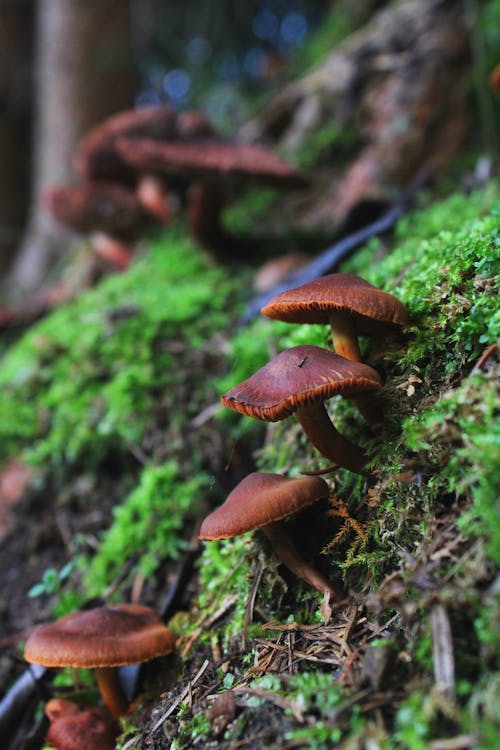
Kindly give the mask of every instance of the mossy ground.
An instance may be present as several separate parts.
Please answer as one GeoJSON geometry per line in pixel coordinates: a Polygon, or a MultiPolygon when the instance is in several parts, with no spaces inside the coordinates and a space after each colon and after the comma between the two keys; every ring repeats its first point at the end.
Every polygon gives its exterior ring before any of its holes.
{"type": "MultiPolygon", "coordinates": [[[[364,356],[383,376],[384,423],[369,431],[349,403],[330,401],[338,428],[369,452],[374,476],[367,481],[342,470],[327,476],[332,496],[289,524],[305,554],[351,597],[325,625],[319,611],[319,597],[276,564],[264,539],[257,535],[204,545],[170,624],[180,636],[178,657],[150,665],[145,683],[151,690],[141,707],[124,722],[123,748],[313,748],[431,750],[496,749],[500,743],[499,584],[500,408],[497,349],[479,369],[475,366],[499,332],[500,189],[495,185],[439,202],[430,192],[416,211],[400,221],[391,242],[373,240],[342,267],[396,294],[408,306],[410,322],[403,334],[385,342],[362,341],[364,356]],[[439,685],[450,665],[442,651],[452,643],[454,674],[452,687],[439,685]]],[[[218,408],[218,396],[263,365],[276,350],[303,342],[329,346],[329,332],[322,326],[296,327],[260,319],[247,328],[237,328],[250,280],[247,268],[236,277],[201,254],[179,228],[152,243],[127,274],[113,277],[37,324],[4,354],[0,368],[0,462],[15,454],[37,470],[32,491],[14,513],[12,527],[0,550],[0,575],[6,583],[0,630],[3,636],[98,597],[110,601],[133,596],[158,608],[173,584],[183,576],[198,521],[244,475],[255,468],[291,474],[324,465],[293,420],[268,427],[218,408]],[[27,591],[39,581],[35,599],[27,591]]],[[[272,190],[257,190],[225,212],[228,229],[249,231],[261,220],[267,227],[285,224],[278,195],[272,190]]],[[[302,166],[315,167],[336,148],[348,160],[358,136],[325,125],[295,157],[302,166]]],[[[493,1],[481,4],[480,25],[485,57],[475,92],[478,99],[489,65],[497,62],[499,4],[493,1]]],[[[333,16],[297,65],[314,65],[357,21],[333,16]]],[[[0,659],[0,677],[6,685],[21,661],[16,647],[0,659]]],[[[494,107],[489,104],[484,139],[494,141],[494,107]]]]}
{"type": "MultiPolygon", "coordinates": [[[[479,370],[475,363],[497,336],[500,313],[496,285],[500,268],[499,188],[493,184],[479,192],[423,207],[400,222],[390,253],[379,241],[373,241],[344,266],[397,295],[409,307],[410,323],[402,335],[384,342],[363,341],[364,356],[383,375],[384,424],[375,432],[366,428],[349,403],[331,402],[339,428],[370,453],[375,476],[368,482],[343,470],[329,476],[331,499],[289,524],[306,554],[353,597],[325,626],[320,617],[318,596],[275,565],[264,540],[250,536],[204,546],[184,607],[170,623],[180,633],[180,656],[165,685],[158,671],[152,680],[167,690],[166,698],[136,714],[124,743],[136,747],[245,746],[426,748],[444,739],[467,735],[470,747],[494,748],[498,739],[498,588],[494,581],[500,556],[498,524],[500,432],[498,428],[498,355],[495,351],[479,370]],[[443,610],[451,628],[455,671],[455,696],[444,695],[437,686],[435,641],[440,633],[438,615],[443,610]],[[218,721],[208,709],[216,695],[231,691],[235,707],[218,721]],[[177,708],[155,728],[162,713],[178,698],[177,708]]],[[[273,352],[298,343],[330,344],[324,326],[293,326],[262,320],[234,332],[242,301],[236,290],[241,283],[203,257],[179,232],[157,242],[127,275],[115,277],[34,327],[5,356],[1,370],[4,456],[16,454],[38,467],[39,494],[53,488],[57,511],[94,514],[97,501],[105,504],[92,531],[79,530],[58,566],[72,556],[78,564],[56,593],[64,609],[95,595],[124,599],[141,590],[142,600],[157,606],[174,560],[184,555],[198,518],[255,464],[261,470],[295,473],[322,465],[292,420],[268,427],[216,408],[218,395],[264,364],[273,352]]]]}
{"type": "MultiPolygon", "coordinates": [[[[207,545],[200,564],[201,608],[194,608],[195,632],[229,670],[211,675],[209,691],[212,697],[228,688],[237,692],[237,717],[218,735],[212,722],[201,718],[196,700],[164,724],[157,737],[171,738],[174,747],[191,747],[200,742],[230,748],[242,741],[249,746],[340,747],[428,748],[460,736],[467,747],[496,748],[500,734],[498,722],[498,568],[500,540],[498,529],[500,466],[498,352],[477,369],[479,358],[497,340],[500,318],[497,290],[500,267],[500,221],[497,186],[467,197],[458,195],[412,214],[398,225],[394,249],[385,256],[378,241],[372,242],[344,267],[396,294],[408,307],[410,318],[405,334],[392,342],[364,342],[365,358],[382,372],[385,384],[380,397],[387,418],[376,434],[368,432],[349,404],[337,403],[333,409],[341,429],[371,452],[374,480],[366,482],[339,471],[331,480],[331,506],[291,522],[292,531],[334,580],[343,581],[354,597],[354,604],[334,618],[334,627],[321,629],[317,598],[295,582],[279,583],[275,566],[263,566],[262,555],[249,540],[207,545]],[[452,696],[439,687],[439,636],[449,626],[455,672],[452,696]],[[253,734],[244,726],[256,699],[268,714],[269,727],[253,734]],[[344,655],[326,648],[337,632],[348,643],[344,655]],[[276,706],[281,709],[281,723],[275,718],[276,706]],[[443,610],[445,625],[436,619],[443,610]],[[311,553],[311,533],[317,548],[311,553]]],[[[322,327],[296,327],[260,320],[231,339],[232,370],[218,384],[222,390],[248,376],[276,350],[305,341],[325,346],[329,333],[322,327]]],[[[259,469],[294,473],[318,463],[297,428],[291,421],[269,427],[264,446],[256,454],[259,469]]],[[[233,429],[234,419],[240,421],[239,436],[253,421],[221,413],[221,429],[233,429]]],[[[181,639],[191,655],[196,650],[190,634],[181,639]]]]}

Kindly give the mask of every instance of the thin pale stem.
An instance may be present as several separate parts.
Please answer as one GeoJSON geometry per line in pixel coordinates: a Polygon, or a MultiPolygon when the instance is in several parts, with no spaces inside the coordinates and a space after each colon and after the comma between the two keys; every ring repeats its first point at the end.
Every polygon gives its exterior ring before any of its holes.
{"type": "Polygon", "coordinates": [[[130,245],[114,237],[103,232],[93,232],[90,237],[90,241],[96,255],[117,270],[124,270],[128,268],[131,262],[132,256],[132,251],[130,245]]]}
{"type": "Polygon", "coordinates": [[[97,683],[102,697],[111,714],[115,717],[119,717],[125,714],[129,707],[129,702],[124,694],[119,681],[117,669],[112,667],[101,667],[95,669],[97,683]]]}
{"type": "MultiPolygon", "coordinates": [[[[356,326],[352,318],[344,313],[340,312],[330,312],[330,323],[332,332],[333,346],[336,353],[351,361],[362,362],[359,346],[356,326]]],[[[361,394],[357,396],[350,397],[367,423],[371,425],[381,422],[383,417],[378,405],[373,401],[373,395],[361,394]]]]}
{"type": "Polygon", "coordinates": [[[355,323],[351,317],[341,312],[334,311],[330,313],[330,324],[332,333],[333,347],[336,353],[350,360],[360,362],[362,361],[358,342],[358,338],[355,323]]]}
{"type": "Polygon", "coordinates": [[[277,521],[264,526],[262,530],[270,542],[273,550],[280,561],[293,573],[299,578],[318,591],[323,594],[327,593],[334,599],[338,600],[341,598],[339,594],[326,577],[324,576],[311,565],[305,561],[298,551],[292,539],[283,522],[277,521]]]}
{"type": "Polygon", "coordinates": [[[296,415],[309,439],[316,449],[323,455],[331,461],[354,472],[364,474],[363,468],[367,461],[367,457],[361,449],[339,433],[332,422],[323,403],[319,402],[305,405],[297,409],[296,415]]]}

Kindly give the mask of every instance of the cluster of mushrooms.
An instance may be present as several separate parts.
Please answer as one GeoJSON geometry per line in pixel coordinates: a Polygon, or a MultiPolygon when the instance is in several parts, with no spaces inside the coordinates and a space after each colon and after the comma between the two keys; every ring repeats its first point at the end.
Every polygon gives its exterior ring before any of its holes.
{"type": "MultiPolygon", "coordinates": [[[[303,179],[293,167],[259,145],[223,142],[204,118],[196,113],[176,114],[167,106],[117,114],[91,131],[79,146],[74,167],[81,184],[50,189],[44,199],[54,218],[82,232],[92,231],[96,251],[124,268],[131,258],[127,244],[151,221],[167,222],[170,216],[169,189],[190,186],[189,214],[192,231],[201,244],[212,249],[229,245],[219,218],[224,196],[222,177],[249,177],[286,188],[302,185],[303,179]]],[[[330,274],[276,296],[261,310],[265,316],[293,323],[319,323],[331,325],[334,352],[312,345],[297,346],[282,352],[252,376],[229,391],[221,399],[225,406],[256,419],[274,422],[295,415],[314,447],[335,465],[366,476],[368,456],[334,427],[323,402],[338,394],[352,401],[370,425],[381,419],[373,396],[381,386],[380,374],[361,360],[357,334],[382,335],[401,329],[407,321],[406,309],[396,298],[351,274],[330,274]]],[[[129,701],[122,690],[116,668],[139,663],[173,652],[177,637],[150,608],[134,604],[120,604],[71,613],[55,622],[37,627],[26,641],[25,660],[50,668],[93,668],[105,707],[85,708],[64,699],[51,699],[45,710],[50,722],[47,741],[60,750],[113,749],[120,729],[117,719],[129,710],[129,701]]],[[[326,577],[303,559],[282,520],[330,494],[328,483],[317,474],[299,477],[256,472],[244,477],[219,508],[205,518],[198,534],[203,541],[225,539],[260,528],[265,533],[278,559],[296,575],[324,595],[322,612],[326,620],[331,612],[331,602],[342,598],[326,577]]]]}
{"type": "Polygon", "coordinates": [[[169,223],[180,209],[185,208],[191,233],[201,245],[222,259],[245,252],[246,248],[224,230],[221,219],[221,211],[239,183],[252,181],[284,188],[301,187],[306,180],[294,167],[261,145],[237,142],[222,138],[203,114],[191,110],[178,113],[167,105],[122,111],[91,129],[78,145],[74,159],[75,185],[53,186],[44,192],[44,205],[55,220],[76,232],[88,235],[96,254],[116,269],[124,269],[129,265],[135,241],[141,237],[147,228],[169,223]]]}
{"type": "Polygon", "coordinates": [[[135,604],[119,604],[114,606],[105,606],[71,613],[62,617],[57,621],[37,627],[27,639],[25,647],[25,659],[29,662],[52,668],[85,668],[95,670],[96,679],[105,707],[84,708],[72,701],[56,698],[47,703],[45,711],[50,723],[46,740],[59,750],[114,750],[117,738],[121,731],[117,718],[128,712],[130,702],[122,689],[117,670],[121,666],[141,663],[170,653],[175,649],[176,635],[164,625],[156,612],[148,607],[135,604]]]}
{"type": "MultiPolygon", "coordinates": [[[[372,397],[381,386],[381,378],[373,368],[361,361],[358,334],[383,335],[402,329],[407,320],[407,311],[403,304],[392,295],[351,274],[337,273],[325,276],[275,296],[261,309],[264,316],[292,323],[330,324],[335,352],[311,345],[300,345],[281,352],[257,372],[222,396],[222,403],[237,412],[261,420],[276,422],[294,414],[314,447],[337,466],[365,475],[368,458],[362,450],[337,431],[323,403],[337,394],[353,401],[367,422],[374,424],[382,418],[372,397]]],[[[282,520],[330,494],[328,484],[319,476],[288,477],[278,474],[254,472],[243,479],[230,494],[224,503],[203,521],[199,537],[204,540],[225,539],[260,528],[268,538],[278,559],[295,574],[324,595],[322,613],[326,618],[331,610],[331,600],[339,600],[339,594],[325,577],[303,559],[282,520]]]]}
{"type": "MultiPolygon", "coordinates": [[[[252,376],[223,395],[222,404],[240,413],[262,420],[274,422],[295,414],[314,447],[337,466],[365,475],[368,456],[335,429],[323,403],[334,395],[341,395],[353,401],[367,421],[373,424],[381,418],[372,398],[381,385],[381,378],[373,368],[361,362],[357,334],[384,335],[402,328],[407,320],[406,308],[394,296],[378,289],[357,276],[339,273],[329,275],[277,295],[261,310],[265,316],[293,323],[328,323],[331,327],[335,352],[311,345],[296,346],[282,352],[252,376]]],[[[117,604],[69,614],[52,623],[37,627],[25,642],[26,661],[52,668],[76,667],[94,669],[105,707],[83,708],[67,700],[53,699],[47,704],[46,713],[50,721],[47,740],[61,750],[80,750],[87,748],[113,749],[120,729],[117,719],[129,710],[129,701],[122,689],[117,674],[117,667],[143,662],[173,652],[176,641],[175,635],[150,608],[134,604],[117,604]]],[[[233,490],[222,505],[203,520],[199,534],[201,540],[221,540],[260,528],[269,540],[276,556],[292,573],[323,594],[322,613],[326,620],[331,615],[332,603],[342,598],[327,578],[302,557],[288,532],[284,519],[329,495],[329,485],[320,475],[289,477],[279,474],[254,472],[245,477],[233,490]]]]}
{"type": "MultiPolygon", "coordinates": [[[[118,113],[91,130],[78,146],[74,166],[77,180],[75,185],[51,187],[44,194],[45,207],[57,221],[80,233],[88,234],[96,254],[117,269],[125,269],[130,263],[133,243],[149,225],[170,222],[175,201],[173,195],[186,204],[189,224],[195,239],[217,257],[222,257],[221,248],[245,251],[222,229],[221,212],[228,193],[232,194],[235,181],[252,180],[281,187],[296,187],[304,185],[304,179],[295,168],[262,146],[232,142],[222,139],[203,115],[195,112],[176,113],[168,105],[118,113]]],[[[57,698],[47,702],[46,713],[50,723],[46,740],[59,750],[111,750],[120,731],[117,718],[128,712],[130,703],[123,691],[117,672],[117,667],[141,663],[172,652],[176,642],[175,634],[163,624],[159,615],[150,608],[134,604],[118,604],[71,613],[54,622],[36,627],[25,643],[25,657],[28,662],[49,668],[93,668],[105,707],[83,708],[74,702],[57,698]]]]}

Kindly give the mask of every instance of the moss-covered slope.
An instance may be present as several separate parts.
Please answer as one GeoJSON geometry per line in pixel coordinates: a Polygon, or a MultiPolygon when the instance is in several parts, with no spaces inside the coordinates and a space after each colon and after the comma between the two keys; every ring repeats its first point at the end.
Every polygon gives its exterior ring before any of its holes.
{"type": "MultiPolygon", "coordinates": [[[[320,618],[319,597],[275,565],[264,542],[252,537],[205,545],[191,591],[191,606],[171,622],[181,636],[177,683],[161,684],[168,693],[164,703],[135,715],[130,748],[216,746],[439,748],[441,739],[471,738],[467,747],[496,747],[495,701],[499,695],[497,571],[500,545],[498,519],[500,431],[498,425],[498,351],[480,359],[496,341],[500,319],[497,288],[500,265],[499,187],[493,185],[470,196],[457,196],[417,211],[400,222],[391,251],[375,240],[344,266],[397,295],[409,307],[409,325],[400,337],[386,341],[362,341],[364,356],[381,373],[385,383],[379,398],[386,419],[377,430],[368,430],[349,402],[329,402],[340,430],[369,451],[374,476],[367,480],[342,470],[328,476],[331,499],[289,525],[304,553],[352,597],[325,625],[320,618]],[[216,721],[208,708],[218,694],[231,689],[227,720],[216,721]],[[164,724],[157,719],[178,699],[164,724]],[[442,656],[451,643],[453,658],[442,656]]],[[[329,333],[323,326],[294,326],[263,320],[235,332],[242,283],[212,265],[178,233],[159,243],[124,276],[117,276],[40,323],[5,355],[1,369],[1,451],[27,459],[60,488],[86,473],[120,479],[120,495],[107,498],[115,507],[112,522],[84,552],[85,575],[70,578],[82,598],[113,591],[115,597],[129,597],[133,584],[185,549],[199,508],[221,499],[223,485],[240,478],[242,444],[261,470],[295,473],[324,465],[292,419],[269,428],[216,407],[218,395],[262,366],[273,352],[301,342],[329,346],[329,333]]]]}

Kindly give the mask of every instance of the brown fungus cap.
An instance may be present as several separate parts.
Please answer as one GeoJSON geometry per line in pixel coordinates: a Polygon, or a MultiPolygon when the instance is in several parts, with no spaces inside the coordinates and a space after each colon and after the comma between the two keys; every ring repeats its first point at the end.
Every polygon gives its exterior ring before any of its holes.
{"type": "Polygon", "coordinates": [[[299,511],[303,508],[328,495],[329,491],[327,483],[319,477],[310,477],[290,478],[277,474],[255,472],[245,477],[233,490],[221,506],[204,519],[198,536],[203,540],[213,540],[230,538],[261,527],[284,518],[299,511]]]}
{"type": "Polygon", "coordinates": [[[147,139],[132,140],[125,138],[119,138],[116,145],[117,150],[124,161],[138,170],[192,179],[205,177],[228,176],[251,178],[262,183],[285,187],[297,187],[305,184],[305,180],[298,170],[271,151],[257,144],[227,142],[212,140],[202,140],[195,142],[157,142],[147,139]]]}
{"type": "Polygon", "coordinates": [[[126,110],[113,115],[91,129],[78,145],[75,160],[75,171],[81,179],[87,180],[128,179],[132,173],[129,167],[125,165],[115,150],[115,143],[117,138],[123,136],[130,138],[147,137],[151,139],[169,139],[175,136],[176,128],[176,112],[167,105],[142,108],[138,110],[126,110]]]}
{"type": "Polygon", "coordinates": [[[316,402],[324,401],[336,395],[348,396],[360,393],[378,390],[381,385],[381,378],[374,369],[365,364],[348,360],[328,350],[312,345],[300,345],[284,351],[279,354],[249,378],[227,392],[221,399],[224,405],[238,412],[254,418],[272,422],[282,420],[294,413],[299,407],[316,402]]]}
{"type": "Polygon", "coordinates": [[[144,208],[134,191],[118,184],[110,183],[92,183],[78,186],[60,186],[48,188],[43,195],[44,206],[57,221],[80,232],[102,231],[123,239],[134,239],[147,227],[155,224],[157,220],[155,216],[144,208]]]}
{"type": "Polygon", "coordinates": [[[36,628],[28,638],[25,648],[25,660],[49,667],[63,667],[88,668],[111,667],[142,662],[172,652],[175,646],[176,637],[172,631],[165,627],[157,613],[147,607],[133,604],[123,604],[115,606],[103,607],[71,613],[54,622],[36,628]]]}
{"type": "Polygon", "coordinates": [[[280,293],[269,301],[260,311],[267,317],[293,323],[319,323],[328,324],[330,320],[329,316],[332,311],[345,312],[353,316],[359,331],[369,333],[381,333],[405,325],[407,320],[407,312],[405,306],[394,296],[377,288],[356,275],[345,273],[337,273],[324,276],[293,289],[280,293]]]}
{"type": "Polygon", "coordinates": [[[117,738],[121,732],[121,726],[105,708],[96,707],[80,711],[77,706],[77,711],[70,714],[64,714],[52,721],[46,738],[58,750],[114,750],[117,738]]]}

